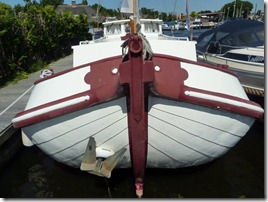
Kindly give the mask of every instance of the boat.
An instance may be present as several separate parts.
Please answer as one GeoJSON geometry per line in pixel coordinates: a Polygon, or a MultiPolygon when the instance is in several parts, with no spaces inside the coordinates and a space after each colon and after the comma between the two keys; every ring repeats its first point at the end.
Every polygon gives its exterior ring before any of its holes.
{"type": "Polygon", "coordinates": [[[187,30],[186,22],[178,21],[176,21],[178,22],[174,25],[176,31],[177,30],[187,30]]]}
{"type": "Polygon", "coordinates": [[[194,19],[196,20],[192,22],[192,25],[190,25],[191,28],[196,29],[202,29],[203,27],[203,25],[200,19],[194,19]]]}
{"type": "Polygon", "coordinates": [[[228,65],[230,70],[231,70],[238,74],[239,80],[247,92],[247,93],[264,97],[264,88],[265,84],[264,69],[264,23],[256,20],[239,19],[237,20],[228,20],[218,27],[205,32],[198,37],[196,46],[197,50],[197,55],[199,60],[205,62],[212,64],[221,64],[228,65]]]}
{"type": "Polygon", "coordinates": [[[15,115],[12,121],[14,128],[21,128],[23,145],[28,146],[35,145],[52,158],[61,163],[95,175],[108,178],[112,177],[112,169],[119,169],[132,168],[137,198],[143,196],[146,168],[162,168],[173,169],[185,167],[196,166],[210,162],[224,155],[239,142],[251,127],[256,119],[263,119],[264,109],[258,104],[249,100],[236,75],[226,67],[210,65],[196,61],[196,41],[182,40],[164,36],[161,31],[162,22],[158,19],[143,19],[137,20],[134,9],[134,18],[104,23],[104,37],[91,41],[84,41],[73,47],[73,68],[61,72],[57,72],[48,70],[42,73],[40,79],[36,81],[25,109],[15,115]]]}

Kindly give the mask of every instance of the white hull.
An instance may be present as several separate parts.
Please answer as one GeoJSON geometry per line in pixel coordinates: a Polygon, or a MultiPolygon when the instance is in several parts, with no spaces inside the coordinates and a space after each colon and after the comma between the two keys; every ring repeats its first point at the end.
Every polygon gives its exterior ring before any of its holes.
{"type": "MultiPolygon", "coordinates": [[[[254,122],[253,118],[238,115],[228,112],[220,112],[217,110],[185,103],[173,101],[165,99],[150,97],[149,104],[150,111],[148,116],[148,148],[147,167],[158,168],[176,168],[192,166],[206,163],[225,154],[231,148],[244,136],[254,122]]],[[[45,121],[23,128],[24,133],[43,151],[56,160],[70,166],[79,167],[81,163],[89,137],[94,137],[98,147],[108,149],[115,152],[124,147],[129,149],[125,98],[116,100],[84,109],[62,116],[45,121]]],[[[132,166],[128,149],[117,168],[126,168],[132,166]]]]}
{"type": "Polygon", "coordinates": [[[208,63],[215,65],[219,64],[228,65],[229,69],[237,73],[239,80],[243,86],[258,90],[264,91],[265,80],[264,79],[264,46],[259,46],[257,47],[239,48],[230,50],[224,54],[220,54],[208,53],[202,54],[198,53],[197,57],[201,60],[208,63]],[[238,59],[230,58],[233,57],[238,59]],[[227,57],[224,56],[227,55],[227,57]]]}
{"type": "MultiPolygon", "coordinates": [[[[175,168],[199,165],[210,161],[223,155],[239,141],[247,132],[253,123],[255,118],[209,107],[205,107],[198,104],[192,104],[182,101],[178,101],[149,96],[148,129],[148,146],[147,167],[160,168],[175,168]]],[[[126,97],[116,99],[92,106],[36,123],[22,128],[23,131],[32,142],[54,159],[70,166],[79,167],[83,158],[89,137],[94,137],[97,147],[107,149],[115,152],[124,147],[128,149],[118,166],[119,168],[131,167],[129,148],[126,97]]],[[[92,91],[91,86],[83,81],[91,68],[91,64],[82,67],[74,68],[70,71],[36,83],[26,107],[26,110],[37,109],[32,112],[13,119],[13,123],[20,122],[29,118],[47,113],[53,114],[53,111],[84,102],[91,99],[90,95],[63,101],[59,101],[72,95],[92,91]],[[46,107],[46,103],[58,102],[56,104],[46,107]]],[[[206,91],[225,94],[247,100],[247,96],[235,76],[215,69],[203,67],[197,63],[193,64],[186,62],[180,62],[181,67],[187,71],[189,75],[183,85],[194,88],[200,88],[206,91]],[[223,80],[226,85],[221,85],[223,80]]],[[[239,108],[246,107],[262,112],[262,109],[229,99],[194,91],[187,90],[183,93],[188,97],[207,99],[213,101],[224,102],[235,105],[239,108]]],[[[155,62],[157,65],[157,56],[155,62]]]]}
{"type": "Polygon", "coordinates": [[[264,90],[265,81],[264,78],[264,64],[259,63],[249,62],[232,59],[226,58],[218,55],[210,54],[206,54],[205,56],[201,55],[197,55],[199,59],[210,64],[216,65],[219,64],[228,65],[229,69],[237,73],[238,75],[239,81],[240,81],[242,85],[250,87],[254,89],[264,90]]]}

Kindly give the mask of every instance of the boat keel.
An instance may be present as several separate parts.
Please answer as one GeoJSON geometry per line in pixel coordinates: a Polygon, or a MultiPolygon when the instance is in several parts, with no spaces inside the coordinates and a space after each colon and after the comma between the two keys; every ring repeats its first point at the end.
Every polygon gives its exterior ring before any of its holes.
{"type": "Polygon", "coordinates": [[[137,197],[141,198],[143,194],[143,182],[147,159],[148,135],[148,105],[149,83],[153,82],[154,78],[154,66],[152,60],[144,60],[143,55],[143,42],[140,36],[136,35],[131,35],[128,41],[128,45],[129,49],[127,57],[119,66],[119,82],[124,88],[127,101],[128,111],[128,130],[130,153],[132,166],[134,174],[135,181],[136,193],[137,197]]]}

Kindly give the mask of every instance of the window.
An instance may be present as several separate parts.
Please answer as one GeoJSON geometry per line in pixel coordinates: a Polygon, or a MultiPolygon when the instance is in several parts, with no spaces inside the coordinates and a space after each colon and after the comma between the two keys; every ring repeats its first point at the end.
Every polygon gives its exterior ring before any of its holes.
{"type": "Polygon", "coordinates": [[[154,33],[154,32],[158,33],[159,31],[159,29],[158,24],[152,23],[144,23],[144,31],[147,33],[154,33]]]}
{"type": "Polygon", "coordinates": [[[231,33],[227,32],[218,31],[216,34],[216,41],[219,41],[231,33]]]}
{"type": "Polygon", "coordinates": [[[121,25],[119,24],[113,24],[107,27],[107,35],[109,35],[120,34],[121,32],[121,25]]]}
{"type": "Polygon", "coordinates": [[[256,35],[252,32],[248,31],[248,32],[239,33],[238,36],[238,44],[241,45],[251,43],[253,43],[259,40],[257,39],[256,35]]]}
{"type": "Polygon", "coordinates": [[[264,30],[258,30],[257,29],[256,34],[260,41],[264,42],[264,30]]]}
{"type": "Polygon", "coordinates": [[[202,38],[197,44],[198,47],[203,47],[210,41],[214,34],[215,33],[212,33],[202,38]]]}
{"type": "Polygon", "coordinates": [[[235,44],[235,39],[234,35],[229,35],[231,36],[228,36],[222,40],[221,44],[225,45],[234,46],[235,44]]]}

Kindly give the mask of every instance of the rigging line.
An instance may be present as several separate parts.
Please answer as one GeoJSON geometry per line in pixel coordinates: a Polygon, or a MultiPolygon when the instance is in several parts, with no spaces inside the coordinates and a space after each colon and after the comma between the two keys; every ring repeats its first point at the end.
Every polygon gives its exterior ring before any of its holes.
{"type": "Polygon", "coordinates": [[[176,142],[181,145],[193,151],[195,151],[195,152],[200,154],[209,158],[213,158],[211,159],[218,158],[216,157],[208,154],[202,153],[202,152],[195,149],[187,145],[182,143],[183,142],[178,141],[175,139],[167,135],[160,131],[155,128],[154,129],[151,125],[150,128],[158,132],[164,136],[174,141],[175,142],[176,142]]]}
{"type": "MultiPolygon", "coordinates": [[[[62,152],[63,151],[64,151],[84,141],[89,138],[87,137],[85,138],[84,138],[81,140],[73,144],[68,146],[68,147],[61,149],[63,150],[59,150],[56,152],[52,153],[52,155],[54,155],[62,152]]],[[[125,116],[121,118],[120,119],[115,121],[116,122],[109,124],[111,125],[106,126],[98,131],[92,135],[90,136],[92,137],[96,135],[100,132],[108,128],[115,123],[120,121],[121,120],[122,120],[127,117],[125,116]]]]}
{"type": "MultiPolygon", "coordinates": [[[[175,0],[174,8],[173,11],[173,15],[175,15],[175,11],[177,3],[177,0],[175,0]]],[[[175,18],[175,20],[176,20],[176,19],[175,18]]]]}
{"type": "MultiPolygon", "coordinates": [[[[39,145],[52,141],[65,135],[76,130],[85,126],[93,123],[107,117],[116,113],[122,110],[120,109],[118,110],[117,110],[108,114],[105,115],[99,118],[92,121],[79,126],[74,128],[73,129],[66,132],[53,138],[37,144],[35,145],[39,145]]],[[[125,117],[121,118],[118,120],[117,120],[113,123],[111,125],[115,123],[124,118],[125,117]]]]}
{"type": "Polygon", "coordinates": [[[35,86],[33,85],[28,89],[19,97],[13,102],[5,109],[0,113],[0,116],[3,114],[10,108],[19,100],[26,94],[35,86]]]}
{"type": "MultiPolygon", "coordinates": [[[[202,122],[198,121],[188,118],[182,116],[169,112],[153,107],[152,108],[154,109],[168,114],[178,117],[188,120],[193,122],[198,123],[201,125],[207,126],[207,127],[215,129],[221,131],[225,133],[227,133],[234,136],[241,138],[241,136],[235,134],[225,130],[218,128],[215,127],[202,122]]],[[[150,114],[149,114],[149,116],[154,116],[150,114]]],[[[162,119],[157,118],[160,120],[162,119]]]]}
{"type": "Polygon", "coordinates": [[[164,9],[165,13],[168,13],[165,2],[165,0],[161,0],[163,1],[164,9]]]}

